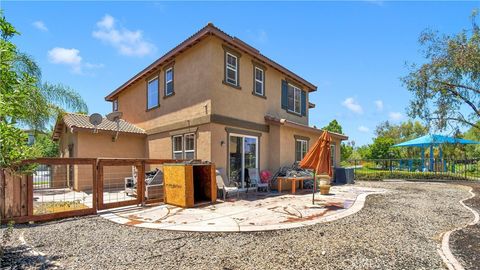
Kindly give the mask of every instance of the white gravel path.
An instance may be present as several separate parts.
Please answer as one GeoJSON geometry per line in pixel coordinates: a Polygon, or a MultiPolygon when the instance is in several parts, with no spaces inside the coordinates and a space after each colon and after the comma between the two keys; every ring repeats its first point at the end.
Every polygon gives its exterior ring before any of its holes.
{"type": "MultiPolygon", "coordinates": [[[[441,269],[445,267],[437,251],[441,233],[467,223],[471,220],[471,213],[457,202],[469,195],[467,187],[441,183],[377,182],[361,182],[356,185],[391,189],[391,193],[368,196],[364,209],[356,214],[336,221],[295,229],[253,233],[190,233],[143,229],[119,225],[97,217],[80,218],[27,226],[19,226],[16,230],[16,235],[23,233],[26,241],[32,246],[66,269],[441,269]]],[[[42,265],[33,259],[21,261],[15,255],[2,260],[3,265],[14,265],[26,268],[37,268],[42,265]]]]}

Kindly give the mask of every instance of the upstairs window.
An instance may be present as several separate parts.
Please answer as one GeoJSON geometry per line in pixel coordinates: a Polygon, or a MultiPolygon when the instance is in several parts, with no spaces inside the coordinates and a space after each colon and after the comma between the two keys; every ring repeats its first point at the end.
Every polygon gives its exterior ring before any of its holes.
{"type": "Polygon", "coordinates": [[[174,79],[174,72],[173,67],[169,68],[165,71],[165,96],[168,96],[173,95],[174,91],[174,83],[173,85],[174,79]]]}
{"type": "Polygon", "coordinates": [[[302,91],[298,88],[290,84],[288,84],[288,110],[295,113],[300,114],[301,114],[301,99],[302,91]]]}
{"type": "Polygon", "coordinates": [[[147,93],[147,110],[155,108],[159,106],[159,88],[158,77],[157,77],[153,79],[149,81],[148,80],[147,93]]]}
{"type": "Polygon", "coordinates": [[[185,159],[189,160],[195,158],[195,134],[193,133],[187,133],[189,134],[177,135],[172,137],[173,159],[185,159]]]}
{"type": "Polygon", "coordinates": [[[115,99],[112,104],[112,108],[113,112],[119,111],[118,110],[118,99],[115,99]]]}
{"type": "Polygon", "coordinates": [[[228,52],[226,54],[226,71],[225,69],[226,75],[226,82],[235,86],[238,86],[238,57],[228,52]]]}
{"type": "Polygon", "coordinates": [[[254,67],[254,93],[257,95],[264,96],[264,70],[258,67],[254,67]]]}
{"type": "Polygon", "coordinates": [[[308,148],[308,144],[307,140],[296,139],[295,144],[295,161],[298,162],[302,160],[305,156],[307,152],[308,148]]]}

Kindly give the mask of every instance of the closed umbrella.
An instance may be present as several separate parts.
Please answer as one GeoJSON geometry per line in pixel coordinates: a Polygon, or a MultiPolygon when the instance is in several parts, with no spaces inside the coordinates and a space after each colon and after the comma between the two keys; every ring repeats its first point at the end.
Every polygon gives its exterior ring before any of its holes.
{"type": "Polygon", "coordinates": [[[314,203],[314,197],[316,190],[316,174],[328,174],[331,178],[332,174],[331,153],[330,147],[331,143],[331,137],[328,132],[324,131],[315,144],[308,152],[303,159],[299,162],[299,167],[307,169],[314,169],[314,182],[312,203],[314,203]]]}

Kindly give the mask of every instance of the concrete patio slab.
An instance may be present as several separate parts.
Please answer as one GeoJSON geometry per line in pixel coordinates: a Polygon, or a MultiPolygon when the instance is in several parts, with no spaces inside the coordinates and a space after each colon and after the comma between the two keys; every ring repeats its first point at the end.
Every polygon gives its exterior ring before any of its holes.
{"type": "Polygon", "coordinates": [[[163,204],[147,207],[134,207],[111,210],[101,213],[102,217],[114,222],[131,226],[155,229],[182,231],[213,232],[239,232],[287,229],[305,226],[323,222],[332,221],[358,212],[363,206],[367,195],[387,192],[385,189],[360,187],[352,185],[333,186],[330,195],[315,195],[315,204],[312,204],[312,194],[306,191],[295,194],[255,193],[242,194],[240,198],[231,198],[224,202],[191,208],[184,208],[163,204]]]}

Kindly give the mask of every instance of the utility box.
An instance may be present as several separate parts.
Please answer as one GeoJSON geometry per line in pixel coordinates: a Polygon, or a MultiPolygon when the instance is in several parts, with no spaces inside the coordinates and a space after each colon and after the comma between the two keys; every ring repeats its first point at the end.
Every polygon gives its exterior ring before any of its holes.
{"type": "Polygon", "coordinates": [[[215,164],[164,164],[163,168],[164,176],[164,203],[186,208],[193,207],[196,205],[206,203],[212,203],[216,201],[217,195],[215,164]]]}
{"type": "Polygon", "coordinates": [[[352,168],[335,168],[334,177],[334,183],[337,184],[353,184],[354,182],[354,169],[352,168]]]}

